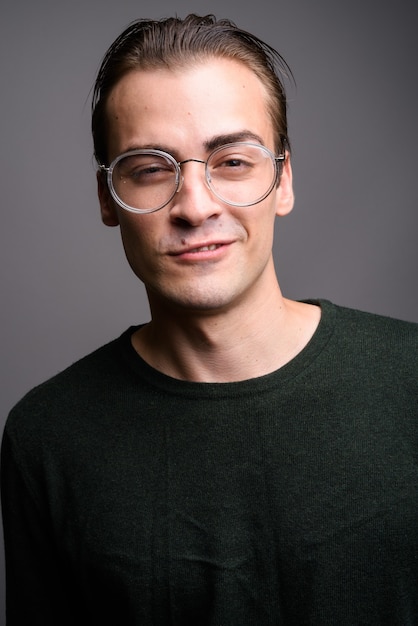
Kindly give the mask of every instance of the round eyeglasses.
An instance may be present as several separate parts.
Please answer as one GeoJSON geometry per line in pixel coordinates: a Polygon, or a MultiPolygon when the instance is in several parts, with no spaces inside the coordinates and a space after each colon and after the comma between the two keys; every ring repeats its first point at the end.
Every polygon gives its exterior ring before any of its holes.
{"type": "Polygon", "coordinates": [[[167,205],[181,188],[183,181],[181,166],[189,162],[204,163],[206,183],[216,197],[227,204],[239,207],[247,207],[259,203],[269,195],[279,180],[282,163],[285,159],[284,153],[276,156],[267,148],[260,144],[245,142],[227,144],[217,148],[209,155],[206,161],[192,158],[177,162],[171,154],[158,150],[144,149],[132,150],[118,156],[109,166],[99,165],[100,169],[107,173],[107,181],[110,192],[115,201],[123,208],[134,213],[148,213],[156,211],[167,205]]]}

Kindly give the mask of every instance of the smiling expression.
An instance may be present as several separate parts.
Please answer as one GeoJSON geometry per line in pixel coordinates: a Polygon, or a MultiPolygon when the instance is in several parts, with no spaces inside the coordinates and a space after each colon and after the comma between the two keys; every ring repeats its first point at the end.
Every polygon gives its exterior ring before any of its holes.
{"type": "MultiPolygon", "coordinates": [[[[131,213],[117,206],[110,196],[102,174],[98,176],[100,204],[104,223],[111,226],[120,225],[126,256],[133,270],[146,286],[151,308],[175,306],[192,310],[222,310],[239,302],[257,306],[257,298],[276,283],[272,255],[273,234],[275,217],[287,214],[293,206],[293,196],[290,162],[287,158],[279,184],[265,200],[253,206],[241,208],[227,205],[213,195],[205,183],[204,164],[192,161],[182,165],[183,185],[169,205],[154,213],[140,215],[131,213]]],[[[266,92],[258,77],[242,64],[231,60],[214,58],[180,70],[131,71],[120,80],[111,93],[107,105],[109,162],[125,151],[140,148],[160,149],[170,153],[179,161],[190,159],[204,160],[216,146],[235,141],[257,141],[275,153],[273,128],[266,104],[266,92]]]]}

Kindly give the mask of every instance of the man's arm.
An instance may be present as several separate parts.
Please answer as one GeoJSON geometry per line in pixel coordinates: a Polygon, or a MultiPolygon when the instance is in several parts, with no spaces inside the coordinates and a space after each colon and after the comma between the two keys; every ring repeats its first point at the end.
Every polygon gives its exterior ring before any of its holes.
{"type": "Polygon", "coordinates": [[[63,565],[60,561],[47,511],[42,511],[40,504],[31,492],[20,468],[6,429],[3,437],[1,455],[1,493],[5,548],[6,572],[6,606],[7,626],[59,626],[72,625],[81,621],[74,620],[68,572],[64,571],[63,565]]]}

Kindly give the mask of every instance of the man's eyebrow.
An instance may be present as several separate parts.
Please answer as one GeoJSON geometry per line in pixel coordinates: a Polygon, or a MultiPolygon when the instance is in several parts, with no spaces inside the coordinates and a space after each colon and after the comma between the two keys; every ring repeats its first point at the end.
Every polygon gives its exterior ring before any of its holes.
{"type": "Polygon", "coordinates": [[[205,141],[204,144],[205,147],[208,152],[212,151],[219,147],[227,144],[232,143],[247,141],[254,141],[263,145],[263,141],[261,137],[257,134],[249,130],[243,130],[231,133],[218,135],[212,138],[205,141]]]}
{"type": "Polygon", "coordinates": [[[134,143],[136,144],[131,144],[127,146],[123,153],[138,150],[157,150],[165,152],[172,154],[172,152],[168,147],[161,144],[148,143],[144,144],[134,143]]]}

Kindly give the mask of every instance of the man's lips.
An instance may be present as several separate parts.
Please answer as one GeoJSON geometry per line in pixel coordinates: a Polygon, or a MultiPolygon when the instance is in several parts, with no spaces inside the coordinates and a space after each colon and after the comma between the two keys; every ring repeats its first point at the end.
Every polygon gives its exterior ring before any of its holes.
{"type": "Polygon", "coordinates": [[[211,252],[216,250],[221,247],[229,245],[233,242],[231,241],[226,241],[222,242],[214,242],[197,244],[187,245],[186,247],[173,250],[169,254],[172,256],[178,256],[188,254],[196,254],[206,252],[211,252]]]}

